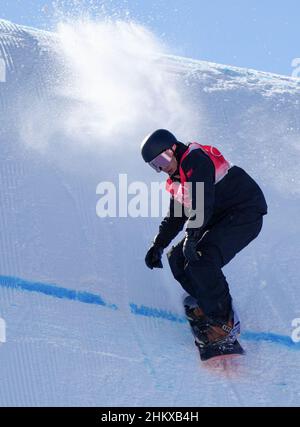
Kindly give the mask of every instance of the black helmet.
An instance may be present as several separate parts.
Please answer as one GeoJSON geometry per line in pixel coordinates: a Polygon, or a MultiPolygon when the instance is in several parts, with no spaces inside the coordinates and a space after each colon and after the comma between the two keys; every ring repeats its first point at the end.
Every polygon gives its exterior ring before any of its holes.
{"type": "Polygon", "coordinates": [[[166,150],[172,148],[173,145],[178,143],[177,139],[172,133],[167,130],[163,129],[159,129],[154,132],[146,137],[143,141],[141,147],[141,153],[143,158],[145,162],[149,163],[150,162],[161,153],[166,150]]]}

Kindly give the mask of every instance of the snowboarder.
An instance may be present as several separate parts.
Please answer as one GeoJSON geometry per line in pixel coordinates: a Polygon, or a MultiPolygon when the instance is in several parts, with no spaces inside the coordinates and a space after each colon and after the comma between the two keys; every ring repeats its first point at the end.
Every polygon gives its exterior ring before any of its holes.
{"type": "Polygon", "coordinates": [[[233,342],[239,332],[239,322],[235,322],[235,316],[228,284],[222,270],[234,257],[239,252],[259,235],[263,222],[263,216],[267,214],[267,206],[265,198],[258,184],[240,167],[231,165],[215,147],[192,143],[186,145],[178,141],[172,133],[164,129],[159,129],[145,138],[141,147],[142,156],[145,162],[158,172],[162,171],[168,174],[167,189],[171,194],[169,211],[159,227],[159,231],[145,257],[146,264],[150,269],[163,267],[161,259],[164,251],[186,224],[185,238],[171,249],[167,255],[170,267],[174,277],[197,304],[188,311],[189,320],[198,323],[198,339],[201,345],[213,344],[229,339],[233,342]],[[196,227],[192,225],[197,207],[195,186],[198,181],[204,183],[204,203],[202,215],[202,225],[196,227]],[[179,207],[190,206],[191,217],[187,215],[185,209],[181,216],[175,215],[179,207]]]}

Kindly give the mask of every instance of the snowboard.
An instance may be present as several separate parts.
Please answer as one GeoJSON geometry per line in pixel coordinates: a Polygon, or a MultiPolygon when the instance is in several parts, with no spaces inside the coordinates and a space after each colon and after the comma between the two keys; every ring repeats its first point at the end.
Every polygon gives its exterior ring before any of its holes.
{"type": "MultiPolygon", "coordinates": [[[[199,342],[199,331],[195,322],[188,318],[187,314],[189,309],[194,308],[197,306],[196,300],[192,296],[187,296],[183,302],[186,316],[189,323],[195,340],[195,344],[199,351],[201,360],[203,362],[211,360],[224,359],[237,357],[245,354],[245,352],[237,339],[233,342],[228,341],[217,343],[204,345],[199,342]]],[[[237,325],[239,328],[239,321],[237,325]]]]}

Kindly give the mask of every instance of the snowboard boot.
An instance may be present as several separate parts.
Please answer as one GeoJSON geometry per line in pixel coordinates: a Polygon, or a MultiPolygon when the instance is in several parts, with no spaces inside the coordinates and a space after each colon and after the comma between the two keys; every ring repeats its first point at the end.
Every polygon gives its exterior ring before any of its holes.
{"type": "Polygon", "coordinates": [[[207,338],[206,333],[208,326],[208,322],[206,317],[203,311],[199,306],[196,305],[191,307],[185,306],[186,317],[190,324],[193,329],[195,337],[195,341],[197,345],[201,345],[202,342],[203,344],[207,342],[207,338]]]}
{"type": "Polygon", "coordinates": [[[202,333],[201,338],[198,343],[201,346],[210,345],[214,345],[231,344],[235,343],[240,333],[240,322],[236,313],[232,308],[229,315],[227,321],[221,320],[216,318],[206,317],[206,326],[202,333]]]}
{"type": "Polygon", "coordinates": [[[197,322],[201,321],[205,319],[205,315],[203,311],[200,307],[196,306],[197,307],[192,307],[186,308],[186,316],[188,320],[193,322],[197,322]]]}

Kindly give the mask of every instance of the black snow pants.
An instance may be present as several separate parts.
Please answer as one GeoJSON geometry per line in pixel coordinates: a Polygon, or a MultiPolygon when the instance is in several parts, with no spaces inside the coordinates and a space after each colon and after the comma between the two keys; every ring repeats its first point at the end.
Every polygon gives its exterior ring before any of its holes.
{"type": "Polygon", "coordinates": [[[231,298],[228,284],[224,275],[221,269],[239,252],[258,236],[261,230],[263,222],[263,215],[255,210],[250,208],[242,210],[236,210],[220,218],[215,218],[211,220],[205,228],[197,247],[200,254],[199,261],[191,263],[187,262],[183,254],[183,245],[184,239],[170,250],[168,254],[168,259],[174,278],[178,281],[188,294],[194,297],[207,316],[215,317],[226,320],[231,308],[231,298]]]}

